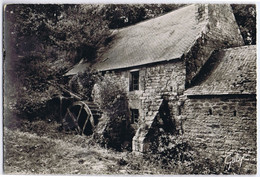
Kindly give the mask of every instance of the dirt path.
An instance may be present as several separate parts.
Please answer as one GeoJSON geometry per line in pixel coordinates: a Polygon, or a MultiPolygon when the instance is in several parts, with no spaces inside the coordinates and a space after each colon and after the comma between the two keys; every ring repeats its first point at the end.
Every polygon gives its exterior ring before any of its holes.
{"type": "Polygon", "coordinates": [[[35,134],[26,132],[22,132],[18,130],[11,130],[4,128],[5,139],[4,140],[4,172],[7,174],[117,174],[115,173],[125,174],[129,173],[125,166],[120,166],[117,162],[127,154],[125,153],[119,153],[101,148],[98,145],[82,147],[82,144],[78,146],[66,140],[52,138],[44,136],[39,136],[35,134]]]}

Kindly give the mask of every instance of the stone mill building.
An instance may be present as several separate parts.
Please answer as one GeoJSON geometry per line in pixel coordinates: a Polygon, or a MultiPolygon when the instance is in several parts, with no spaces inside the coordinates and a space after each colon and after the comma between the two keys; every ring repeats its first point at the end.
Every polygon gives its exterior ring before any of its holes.
{"type": "MultiPolygon", "coordinates": [[[[145,152],[149,150],[154,131],[166,131],[186,135],[198,150],[210,153],[217,152],[224,157],[232,153],[238,153],[243,156],[246,165],[249,169],[256,166],[256,46],[245,46],[233,13],[231,6],[226,4],[191,4],[162,16],[139,23],[135,25],[114,31],[114,38],[110,45],[96,63],[91,66],[100,72],[115,77],[118,81],[128,85],[127,90],[132,124],[136,124],[136,132],[132,142],[132,150],[136,152],[145,152]]],[[[79,64],[66,74],[70,75],[85,69],[84,64],[79,64]]]]}

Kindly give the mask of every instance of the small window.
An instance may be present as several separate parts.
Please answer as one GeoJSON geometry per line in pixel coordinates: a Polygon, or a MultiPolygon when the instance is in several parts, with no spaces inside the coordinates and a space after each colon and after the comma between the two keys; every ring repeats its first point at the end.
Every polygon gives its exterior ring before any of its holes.
{"type": "Polygon", "coordinates": [[[209,109],[209,115],[212,115],[212,109],[209,109]]]}
{"type": "Polygon", "coordinates": [[[233,116],[236,116],[237,115],[237,111],[235,109],[233,112],[233,116]]]}
{"type": "Polygon", "coordinates": [[[139,110],[137,109],[131,109],[131,123],[138,123],[139,114],[139,110]]]}
{"type": "Polygon", "coordinates": [[[131,90],[129,91],[139,90],[139,71],[133,71],[135,72],[130,72],[130,86],[129,84],[130,88],[129,89],[131,90]]]}

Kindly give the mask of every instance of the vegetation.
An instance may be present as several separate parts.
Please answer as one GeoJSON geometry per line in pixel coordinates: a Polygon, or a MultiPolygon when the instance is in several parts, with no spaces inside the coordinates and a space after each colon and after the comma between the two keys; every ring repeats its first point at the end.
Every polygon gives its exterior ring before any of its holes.
{"type": "Polygon", "coordinates": [[[108,20],[109,24],[108,23],[109,28],[113,29],[120,28],[135,24],[144,20],[158,16],[173,10],[175,10],[185,5],[186,4],[131,4],[110,4],[105,6],[106,8],[105,15],[105,19],[108,20]]]}
{"type": "MultiPolygon", "coordinates": [[[[40,174],[113,174],[117,173],[124,174],[189,174],[194,173],[217,174],[222,173],[233,174],[232,170],[228,172],[223,165],[223,159],[215,160],[217,156],[211,158],[197,152],[193,152],[189,143],[182,139],[175,139],[169,136],[161,136],[159,141],[166,146],[160,147],[157,155],[149,154],[140,158],[128,152],[116,152],[99,147],[91,138],[87,139],[78,135],[68,134],[59,131],[57,122],[48,122],[48,117],[45,110],[46,102],[51,99],[53,94],[61,94],[60,90],[52,85],[67,84],[63,76],[66,71],[79,61],[88,62],[94,62],[98,57],[102,48],[108,45],[111,40],[111,30],[128,26],[150,18],[158,16],[181,7],[184,4],[134,4],[130,5],[118,4],[95,5],[55,4],[42,5],[32,4],[20,4],[18,5],[9,5],[5,8],[4,27],[4,105],[5,135],[4,146],[5,154],[4,168],[7,173],[40,174]],[[55,84],[50,85],[50,81],[55,84]]],[[[103,135],[97,138],[102,143],[118,150],[131,148],[132,131],[129,124],[126,93],[123,85],[119,85],[113,78],[103,78],[90,69],[83,73],[73,76],[67,87],[89,100],[93,99],[100,104],[104,112],[104,116],[99,126],[104,129],[103,134],[97,131],[95,135],[103,135]],[[91,96],[92,90],[99,92],[96,98],[91,96]],[[97,82],[96,89],[93,83],[97,82]]],[[[232,7],[237,21],[246,44],[256,44],[256,5],[240,5],[234,4],[232,7]]]]}
{"type": "Polygon", "coordinates": [[[92,100],[92,96],[91,96],[94,85],[102,76],[98,74],[90,68],[88,68],[83,72],[81,72],[73,76],[72,77],[69,82],[69,87],[72,92],[77,93],[82,96],[83,99],[91,101],[92,100]]]}
{"type": "MultiPolygon", "coordinates": [[[[132,174],[161,174],[236,174],[240,171],[240,174],[251,173],[242,171],[241,172],[238,166],[233,169],[228,170],[222,158],[219,158],[218,154],[209,155],[205,153],[203,154],[189,150],[189,155],[194,160],[190,160],[173,159],[171,154],[164,156],[161,154],[147,154],[141,157],[129,152],[121,152],[115,151],[101,147],[90,138],[88,138],[68,132],[65,134],[59,131],[59,124],[54,122],[50,123],[42,120],[38,120],[31,122],[22,119],[22,124],[15,126],[4,128],[4,171],[8,174],[85,174],[132,174]]],[[[181,146],[181,141],[177,142],[175,147],[181,146]]],[[[170,148],[170,143],[168,149],[181,149],[179,148],[170,148]]],[[[183,153],[188,155],[188,152],[183,153]]]]}
{"type": "MultiPolygon", "coordinates": [[[[184,4],[133,4],[129,5],[123,4],[87,5],[63,4],[48,4],[44,5],[30,4],[19,4],[15,5],[8,5],[5,9],[5,45],[7,49],[5,55],[8,59],[5,63],[5,97],[8,102],[13,105],[17,112],[33,114],[39,112],[38,105],[44,105],[44,100],[51,97],[51,94],[60,92],[57,89],[51,88],[47,81],[51,81],[57,84],[64,84],[64,79],[62,76],[68,69],[81,60],[86,61],[93,61],[98,57],[99,51],[111,41],[110,35],[111,33],[110,29],[122,28],[139,22],[147,19],[152,18],[184,6],[184,4]],[[30,95],[34,95],[34,98],[29,99],[30,95]],[[14,88],[13,90],[6,88],[14,88]]],[[[242,5],[234,4],[232,7],[246,44],[256,44],[256,12],[255,5],[242,5]]],[[[81,79],[84,74],[78,77],[81,79]]]]}
{"type": "Polygon", "coordinates": [[[100,17],[96,11],[98,6],[76,5],[38,5],[34,4],[30,5],[22,4],[17,5],[10,5],[6,7],[5,12],[6,36],[5,34],[7,50],[6,56],[8,59],[5,64],[5,88],[16,88],[12,90],[5,89],[5,97],[8,102],[13,104],[19,114],[25,114],[32,119],[39,111],[37,104],[44,105],[46,100],[51,98],[51,94],[59,93],[59,89],[51,88],[52,92],[49,92],[51,86],[48,81],[58,84],[64,83],[64,78],[61,76],[71,67],[81,59],[90,61],[95,57],[97,48],[101,47],[104,41],[110,32],[107,27],[106,22],[100,17]],[[9,96],[13,93],[17,93],[12,97],[9,96]],[[34,97],[30,98],[32,94],[34,97]]]}
{"type": "MultiPolygon", "coordinates": [[[[58,84],[64,84],[64,79],[62,76],[70,67],[81,60],[86,61],[93,61],[98,55],[98,50],[109,43],[110,28],[122,27],[130,25],[166,12],[172,9],[176,9],[179,5],[105,5],[82,5],[66,4],[68,5],[54,4],[41,5],[33,4],[18,4],[16,5],[8,5],[5,9],[5,41],[6,51],[5,55],[8,59],[5,63],[5,100],[12,105],[16,112],[20,114],[25,114],[32,119],[39,111],[40,105],[44,105],[46,100],[50,98],[52,93],[59,93],[58,89],[50,88],[48,81],[58,84]],[[128,18],[134,18],[127,22],[120,22],[123,17],[128,18]],[[120,24],[120,26],[116,26],[112,24],[120,24]],[[146,13],[139,13],[140,10],[146,13]],[[31,94],[35,97],[30,98],[31,94]],[[11,90],[8,88],[15,88],[11,90]]],[[[79,76],[82,79],[84,73],[79,76]]],[[[5,109],[9,109],[9,105],[5,109]]]]}
{"type": "Polygon", "coordinates": [[[131,148],[131,140],[133,136],[133,133],[130,128],[129,120],[129,115],[130,115],[128,107],[127,95],[126,90],[126,86],[117,81],[113,76],[106,75],[97,82],[93,90],[94,100],[102,109],[103,113],[103,116],[100,121],[98,126],[103,132],[97,132],[97,138],[100,143],[105,146],[114,148],[120,151],[122,146],[126,142],[128,142],[125,148],[127,149],[131,148]]]}
{"type": "Polygon", "coordinates": [[[235,17],[240,29],[242,35],[246,45],[255,45],[256,43],[256,6],[253,4],[233,4],[232,6],[235,17]]]}

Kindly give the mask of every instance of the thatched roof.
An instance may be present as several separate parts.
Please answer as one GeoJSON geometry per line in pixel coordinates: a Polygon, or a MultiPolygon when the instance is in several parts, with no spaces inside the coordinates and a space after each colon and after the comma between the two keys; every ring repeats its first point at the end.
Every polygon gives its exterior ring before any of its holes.
{"type": "Polygon", "coordinates": [[[227,49],[219,52],[213,56],[217,61],[213,67],[212,71],[207,74],[210,74],[206,80],[201,82],[200,84],[189,89],[185,91],[185,95],[213,95],[236,94],[256,94],[256,45],[251,46],[246,46],[227,49]]]}
{"type": "Polygon", "coordinates": [[[206,18],[198,20],[198,5],[193,4],[179,9],[162,16],[142,22],[138,24],[122,29],[115,31],[116,34],[110,47],[102,56],[100,61],[93,66],[99,71],[131,67],[163,61],[180,58],[193,44],[196,40],[205,26],[207,21],[206,18]]]}

